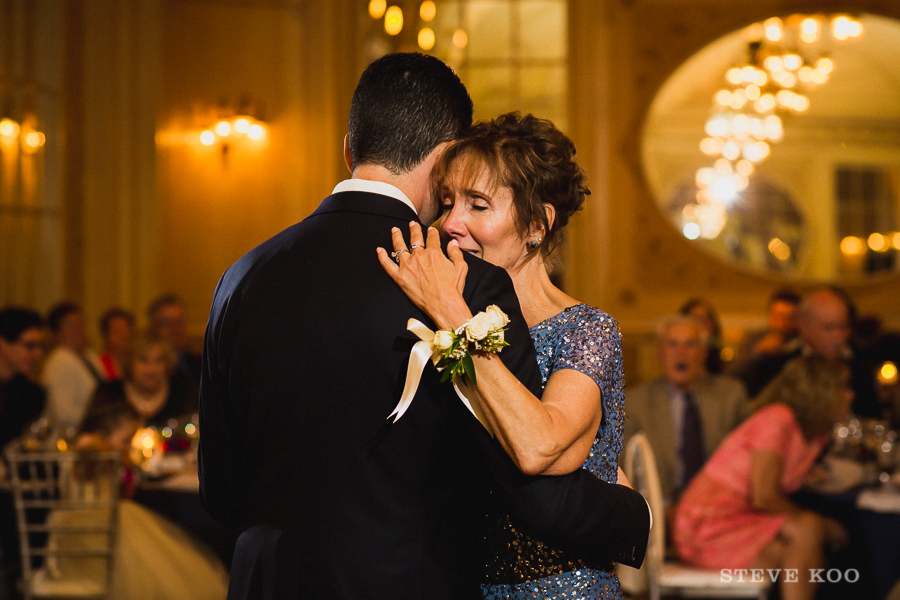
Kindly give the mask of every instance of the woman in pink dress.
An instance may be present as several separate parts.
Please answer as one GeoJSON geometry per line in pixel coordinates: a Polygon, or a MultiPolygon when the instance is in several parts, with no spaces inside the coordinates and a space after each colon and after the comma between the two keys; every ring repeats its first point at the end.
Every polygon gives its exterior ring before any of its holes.
{"type": "Polygon", "coordinates": [[[677,505],[672,526],[672,540],[679,558],[686,563],[711,569],[784,569],[778,580],[783,600],[813,599],[816,585],[808,570],[824,567],[823,544],[843,544],[847,533],[838,522],[800,508],[786,497],[799,489],[826,443],[833,424],[845,416],[853,397],[849,384],[849,370],[844,364],[818,357],[801,357],[789,363],[756,400],[754,414],[726,438],[702,470],[691,482],[677,505]]]}

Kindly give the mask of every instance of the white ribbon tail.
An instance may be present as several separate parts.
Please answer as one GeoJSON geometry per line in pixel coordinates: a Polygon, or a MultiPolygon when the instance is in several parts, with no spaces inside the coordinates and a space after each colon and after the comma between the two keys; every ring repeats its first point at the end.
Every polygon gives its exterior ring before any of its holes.
{"type": "Polygon", "coordinates": [[[394,422],[398,421],[405,413],[410,406],[419,384],[421,376],[425,366],[431,358],[432,350],[430,341],[423,340],[416,343],[411,350],[404,389],[400,400],[395,408],[388,418],[395,416],[394,422]]]}
{"type": "Polygon", "coordinates": [[[469,387],[463,377],[455,377],[453,381],[454,388],[458,396],[466,407],[483,426],[492,437],[494,437],[494,433],[492,428],[483,411],[479,398],[473,389],[469,387]]]}

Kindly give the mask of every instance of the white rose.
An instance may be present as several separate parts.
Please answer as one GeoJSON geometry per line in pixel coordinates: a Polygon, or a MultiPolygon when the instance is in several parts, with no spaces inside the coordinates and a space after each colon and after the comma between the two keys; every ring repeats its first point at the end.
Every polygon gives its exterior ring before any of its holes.
{"type": "Polygon", "coordinates": [[[489,305],[485,312],[490,316],[491,324],[491,330],[499,330],[506,326],[509,322],[509,319],[505,313],[496,305],[489,305]]]}
{"type": "Polygon", "coordinates": [[[492,328],[492,319],[486,312],[480,312],[467,322],[466,329],[465,329],[468,340],[473,341],[478,341],[483,339],[488,335],[492,328]]]}
{"type": "MultiPolygon", "coordinates": [[[[505,339],[504,336],[504,332],[502,331],[498,331],[493,334],[492,339],[493,339],[495,343],[499,344],[503,343],[505,339]]],[[[497,351],[499,352],[499,348],[497,351]]]]}
{"type": "Polygon", "coordinates": [[[454,339],[452,332],[445,330],[437,330],[432,341],[433,348],[439,351],[446,351],[452,346],[454,339]]]}

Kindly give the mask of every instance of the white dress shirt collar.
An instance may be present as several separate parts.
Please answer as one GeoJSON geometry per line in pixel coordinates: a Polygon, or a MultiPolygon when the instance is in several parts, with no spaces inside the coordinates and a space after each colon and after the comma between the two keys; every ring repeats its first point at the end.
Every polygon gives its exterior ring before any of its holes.
{"type": "Polygon", "coordinates": [[[393,185],[384,182],[355,178],[342,181],[336,185],[332,193],[355,191],[373,193],[394,198],[402,202],[408,206],[418,215],[418,211],[408,197],[400,189],[393,185]]]}

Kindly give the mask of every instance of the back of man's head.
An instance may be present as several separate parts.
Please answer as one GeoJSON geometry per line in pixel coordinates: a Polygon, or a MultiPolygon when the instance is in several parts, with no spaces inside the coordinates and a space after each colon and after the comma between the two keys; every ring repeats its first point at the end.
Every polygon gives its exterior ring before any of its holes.
{"type": "Polygon", "coordinates": [[[353,169],[362,164],[380,165],[397,175],[407,173],[424,160],[438,144],[456,139],[472,124],[473,104],[464,86],[452,69],[437,58],[419,53],[398,53],[387,55],[373,62],[362,74],[352,100],[349,123],[349,144],[353,169]]]}

